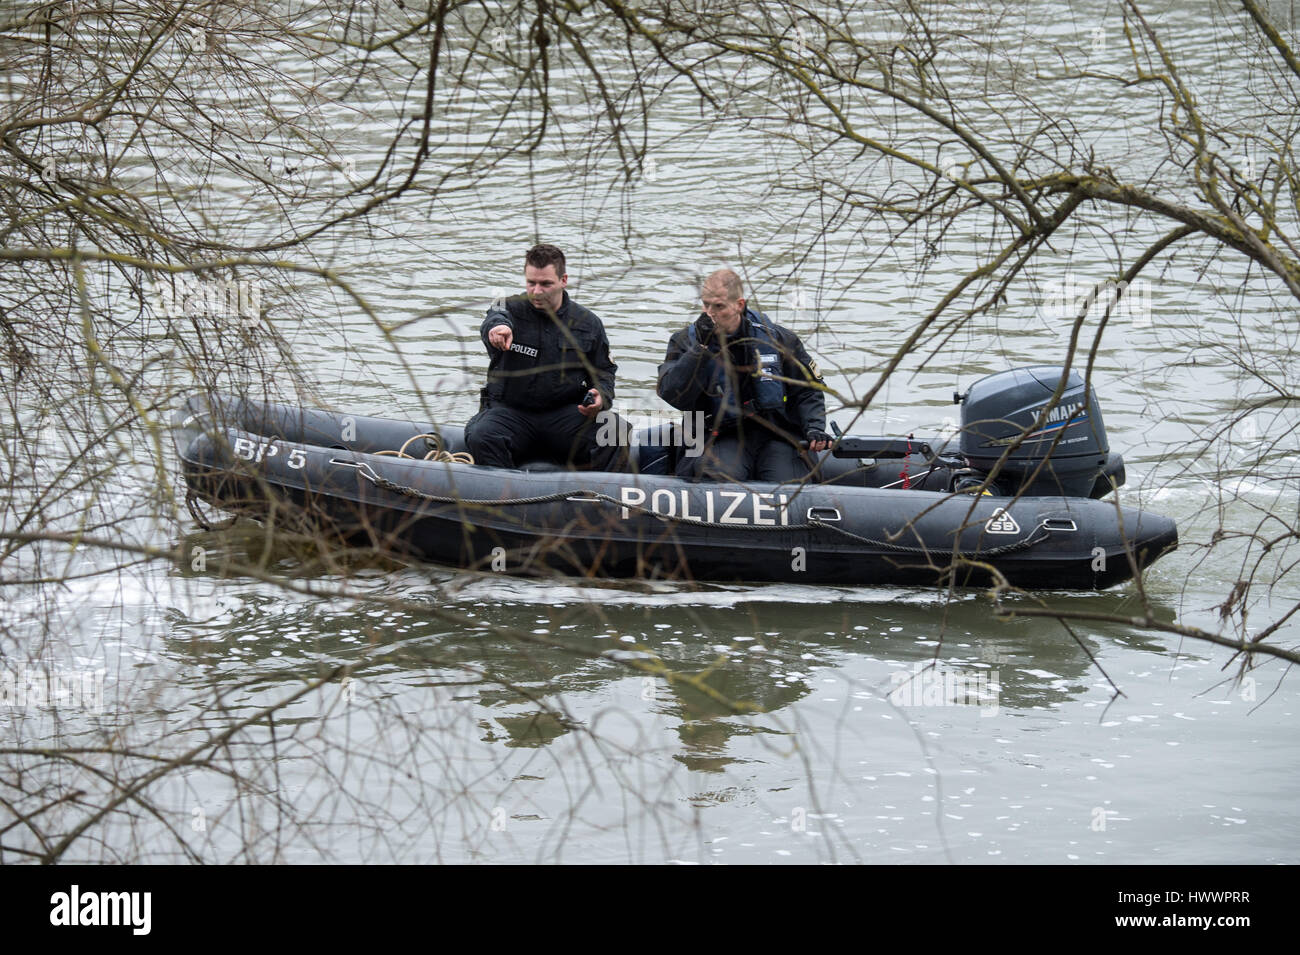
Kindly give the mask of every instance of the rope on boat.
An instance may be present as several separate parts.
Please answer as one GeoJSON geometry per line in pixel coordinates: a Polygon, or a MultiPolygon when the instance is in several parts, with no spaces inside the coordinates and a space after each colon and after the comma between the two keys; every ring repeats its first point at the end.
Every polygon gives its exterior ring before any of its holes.
{"type": "Polygon", "coordinates": [[[414,456],[406,453],[407,447],[413,442],[421,438],[430,439],[434,442],[433,446],[425,455],[422,460],[444,463],[460,463],[474,465],[474,457],[469,452],[450,452],[441,448],[441,438],[437,434],[423,433],[409,438],[398,451],[384,450],[375,453],[380,456],[394,456],[407,459],[415,460],[414,456]]]}
{"type": "Polygon", "coordinates": [[[199,499],[193,489],[187,487],[185,502],[188,510],[203,531],[223,530],[233,526],[238,519],[238,515],[234,515],[215,525],[209,522],[198,509],[197,503],[199,499]]]}
{"type": "MultiPolygon", "coordinates": [[[[872,539],[838,527],[833,524],[814,518],[802,524],[776,525],[737,525],[662,514],[644,506],[628,503],[601,492],[589,490],[566,491],[532,497],[494,500],[478,500],[452,496],[434,495],[384,478],[363,462],[337,462],[356,467],[359,473],[379,488],[401,495],[432,503],[482,507],[522,506],[555,502],[573,499],[605,503],[655,517],[663,521],[708,528],[734,530],[742,526],[748,531],[770,531],[829,530],[854,540],[874,546],[904,553],[927,556],[945,553],[934,548],[919,547],[872,539]]],[[[1003,556],[1030,548],[1051,537],[1051,530],[1040,524],[1041,534],[965,556],[976,559],[984,559],[1003,556]]]]}

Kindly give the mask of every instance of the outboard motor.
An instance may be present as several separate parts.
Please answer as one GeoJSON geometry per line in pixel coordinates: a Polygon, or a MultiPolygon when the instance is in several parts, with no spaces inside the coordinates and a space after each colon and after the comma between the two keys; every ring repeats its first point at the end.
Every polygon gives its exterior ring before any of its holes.
{"type": "Polygon", "coordinates": [[[1110,453],[1101,410],[1095,394],[1075,371],[1069,373],[1066,388],[1057,403],[1038,421],[1061,380],[1064,369],[1059,366],[1033,366],[994,374],[977,381],[965,395],[954,395],[954,401],[962,404],[960,451],[968,466],[978,473],[959,479],[954,489],[962,490],[962,484],[981,483],[1011,444],[1023,438],[994,477],[995,493],[1098,498],[1125,481],[1122,457],[1110,453]]]}

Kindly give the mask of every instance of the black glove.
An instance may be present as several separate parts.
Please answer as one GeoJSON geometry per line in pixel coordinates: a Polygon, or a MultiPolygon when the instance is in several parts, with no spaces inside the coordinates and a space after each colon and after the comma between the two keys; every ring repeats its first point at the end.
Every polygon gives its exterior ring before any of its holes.
{"type": "Polygon", "coordinates": [[[694,324],[697,340],[703,347],[713,350],[717,350],[719,343],[716,334],[717,330],[714,321],[706,313],[702,313],[694,324]]]}
{"type": "Polygon", "coordinates": [[[812,429],[807,432],[806,437],[809,444],[820,442],[831,442],[834,440],[831,435],[819,429],[812,429]]]}

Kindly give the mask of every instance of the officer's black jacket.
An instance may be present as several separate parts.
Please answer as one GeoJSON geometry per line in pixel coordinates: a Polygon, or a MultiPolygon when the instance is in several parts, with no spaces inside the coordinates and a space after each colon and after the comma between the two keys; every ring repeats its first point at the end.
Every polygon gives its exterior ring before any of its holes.
{"type": "Polygon", "coordinates": [[[525,295],[513,296],[491,307],[481,327],[481,336],[490,356],[488,382],[482,394],[492,402],[524,410],[549,410],[567,403],[578,404],[589,389],[596,388],[602,396],[607,410],[614,402],[616,364],[611,360],[606,332],[598,316],[572,301],[565,291],[559,312],[554,316],[534,307],[525,295]],[[506,353],[488,344],[488,332],[498,324],[510,327],[513,334],[511,349],[506,353]]]}
{"type": "MultiPolygon", "coordinates": [[[[714,404],[708,393],[716,364],[722,361],[715,338],[711,348],[692,342],[689,325],[675,333],[670,339],[665,360],[659,367],[657,390],[660,397],[679,410],[711,412],[714,404]]],[[[760,415],[798,439],[807,436],[810,431],[826,431],[825,394],[818,388],[786,383],[786,413],[767,412],[760,415]]],[[[782,358],[781,377],[821,386],[822,381],[813,362],[795,333],[766,319],[765,323],[782,358]]],[[[729,344],[731,375],[736,375],[736,367],[757,368],[758,358],[747,310],[736,335],[729,344]]],[[[740,400],[750,402],[755,396],[751,374],[739,374],[740,400]]]]}

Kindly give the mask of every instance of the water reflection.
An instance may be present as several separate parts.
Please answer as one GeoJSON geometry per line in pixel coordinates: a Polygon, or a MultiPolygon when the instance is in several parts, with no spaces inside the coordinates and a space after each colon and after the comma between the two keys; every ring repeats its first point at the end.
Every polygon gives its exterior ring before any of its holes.
{"type": "MultiPolygon", "coordinates": [[[[1077,640],[1059,624],[1029,617],[996,621],[981,591],[958,592],[950,603],[935,591],[784,587],[640,587],[613,582],[510,580],[387,563],[353,575],[346,584],[381,600],[358,616],[333,600],[245,588],[210,620],[175,614],[167,644],[181,671],[218,685],[288,687],[344,666],[373,693],[427,692],[428,706],[473,703],[483,742],[514,748],[543,748],[563,737],[586,730],[602,711],[630,711],[676,738],[672,759],[694,771],[719,773],[738,761],[737,738],[777,732],[795,704],[834,684],[831,692],[870,712],[897,713],[920,724],[955,717],[957,707],[1005,718],[1033,716],[1093,693],[1107,681],[1092,660],[1113,642],[1143,653],[1165,654],[1166,645],[1116,624],[1073,625],[1077,640]]],[[[1135,597],[1123,591],[1102,594],[1050,596],[1054,608],[1116,614],[1132,613],[1135,597]]],[[[254,554],[254,537],[236,534],[222,552],[218,535],[206,535],[215,569],[224,553],[254,554]]],[[[189,582],[200,587],[211,578],[195,573],[189,582]]],[[[272,555],[280,572],[291,556],[272,555]]]]}

